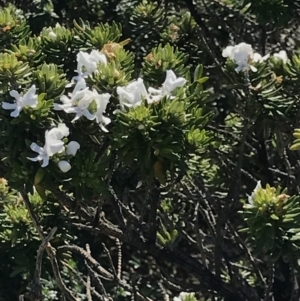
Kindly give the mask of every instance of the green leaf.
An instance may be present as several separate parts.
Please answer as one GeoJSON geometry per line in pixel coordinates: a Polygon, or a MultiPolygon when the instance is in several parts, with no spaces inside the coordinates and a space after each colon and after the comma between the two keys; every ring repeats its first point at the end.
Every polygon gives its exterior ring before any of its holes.
{"type": "Polygon", "coordinates": [[[196,81],[200,84],[202,84],[206,82],[209,78],[210,77],[204,77],[196,81]]]}
{"type": "Polygon", "coordinates": [[[269,217],[274,220],[279,220],[279,217],[277,215],[273,214],[269,217]]]}
{"type": "Polygon", "coordinates": [[[199,81],[201,79],[203,72],[203,64],[202,66],[201,64],[197,66],[194,72],[194,82],[199,81]]]}

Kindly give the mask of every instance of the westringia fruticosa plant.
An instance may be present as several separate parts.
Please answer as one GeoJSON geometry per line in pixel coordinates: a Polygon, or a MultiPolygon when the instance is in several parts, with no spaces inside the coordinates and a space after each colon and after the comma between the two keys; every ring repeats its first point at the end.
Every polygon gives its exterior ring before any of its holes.
{"type": "MultiPolygon", "coordinates": [[[[123,10],[129,21],[122,27],[117,20],[93,25],[82,19],[74,21],[72,25],[60,22],[33,34],[21,11],[12,6],[0,10],[0,196],[0,255],[10,262],[4,268],[0,262],[0,280],[2,268],[13,277],[19,277],[20,296],[33,300],[56,300],[62,296],[67,300],[92,300],[91,295],[101,300],[168,300],[170,293],[174,294],[174,301],[211,300],[216,296],[225,301],[296,300],[296,284],[299,277],[300,235],[300,178],[293,164],[300,170],[298,152],[300,148],[299,109],[300,53],[263,47],[262,54],[254,51],[257,47],[244,42],[215,50],[203,35],[206,30],[191,1],[186,1],[186,7],[175,14],[181,3],[165,1],[165,8],[150,1],[134,1],[134,10],[128,10],[123,0],[113,10],[123,10]],[[274,298],[281,270],[287,271],[282,278],[291,283],[286,299],[274,298]],[[175,15],[170,17],[165,11],[169,6],[175,15]],[[79,253],[81,260],[73,259],[72,252],[79,253]],[[44,250],[50,262],[42,260],[44,250]],[[146,46],[148,34],[153,39],[146,46]],[[296,140],[291,144],[293,130],[296,140]]],[[[264,5],[257,0],[251,7],[248,1],[212,1],[223,8],[234,4],[242,18],[247,11],[256,14],[264,5]]],[[[273,19],[278,26],[287,26],[286,19],[266,11],[254,22],[273,19]]],[[[46,1],[45,10],[52,11],[55,1],[46,1]]],[[[100,0],[104,15],[110,4],[100,0]]],[[[274,7],[286,9],[287,5],[274,1],[274,7]]],[[[0,301],[5,285],[0,281],[0,301]]]]}
{"type": "MultiPolygon", "coordinates": [[[[76,24],[72,31],[57,24],[55,28],[44,29],[36,43],[31,40],[13,48],[23,52],[24,57],[12,51],[0,54],[0,62],[3,79],[2,83],[1,140],[2,167],[11,187],[17,188],[25,186],[31,192],[33,185],[43,197],[45,191],[56,187],[74,194],[75,198],[88,198],[105,193],[107,189],[107,178],[112,168],[111,164],[121,164],[138,170],[143,183],[151,183],[157,179],[163,183],[175,176],[177,169],[188,171],[187,162],[192,158],[191,153],[199,160],[209,141],[209,135],[203,128],[212,115],[205,110],[205,100],[209,94],[203,88],[202,67],[198,65],[192,78],[187,67],[177,74],[171,69],[176,63],[181,64],[184,59],[182,55],[170,46],[160,47],[160,52],[165,52],[162,63],[164,67],[157,70],[156,65],[147,60],[139,78],[132,78],[133,66],[133,55],[124,49],[119,39],[120,29],[116,26],[100,25],[94,29],[76,24]],[[150,85],[142,79],[155,71],[163,80],[150,85]],[[45,56],[47,63],[36,64],[28,54],[45,56]],[[81,50],[88,32],[90,36],[90,50],[81,50]],[[74,76],[68,79],[63,71],[69,71],[74,67],[74,76]],[[64,57],[69,48],[73,49],[74,57],[64,57]]],[[[153,57],[160,55],[153,48],[153,57]]]]}

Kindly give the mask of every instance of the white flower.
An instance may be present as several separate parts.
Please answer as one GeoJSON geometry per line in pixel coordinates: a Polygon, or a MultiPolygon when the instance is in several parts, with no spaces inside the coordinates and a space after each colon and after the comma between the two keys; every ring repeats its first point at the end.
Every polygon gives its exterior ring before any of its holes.
{"type": "Polygon", "coordinates": [[[233,60],[234,60],[237,65],[236,72],[238,72],[246,70],[250,68],[251,68],[252,71],[257,71],[257,69],[249,64],[249,63],[253,57],[253,50],[251,45],[243,42],[239,44],[234,46],[228,46],[223,50],[222,55],[223,57],[227,57],[233,60]]]}
{"type": "Polygon", "coordinates": [[[111,119],[103,115],[103,113],[105,113],[107,105],[108,105],[111,95],[107,93],[102,94],[98,94],[96,90],[93,90],[94,95],[94,99],[97,105],[97,110],[94,114],[96,118],[96,121],[99,125],[103,131],[107,132],[107,130],[104,126],[109,124],[111,121],[111,119]]]}
{"type": "Polygon", "coordinates": [[[94,88],[91,92],[86,85],[85,78],[80,78],[75,87],[74,88],[73,92],[68,94],[69,97],[65,96],[65,95],[60,98],[62,104],[54,104],[54,110],[63,110],[67,113],[72,113],[77,114],[71,122],[74,122],[84,115],[88,120],[93,120],[95,119],[102,129],[102,130],[107,131],[103,125],[109,124],[112,120],[102,115],[105,111],[111,95],[107,93],[103,94],[99,94],[94,88]],[[89,110],[90,106],[94,100],[95,101],[97,108],[96,112],[92,114],[89,110]]]}
{"type": "Polygon", "coordinates": [[[264,61],[266,61],[270,56],[270,54],[268,54],[262,57],[259,53],[254,53],[252,59],[252,61],[256,63],[256,62],[261,63],[264,61]]]}
{"type": "Polygon", "coordinates": [[[61,140],[63,138],[68,136],[70,132],[69,133],[69,128],[63,123],[59,123],[58,126],[52,129],[48,132],[48,137],[46,138],[51,137],[53,139],[61,140]]]}
{"type": "Polygon", "coordinates": [[[45,133],[45,143],[44,147],[39,147],[36,143],[32,143],[30,147],[34,152],[38,153],[38,156],[34,158],[26,158],[34,162],[38,161],[42,161],[42,167],[46,167],[49,163],[49,160],[54,154],[63,152],[65,150],[64,143],[64,142],[60,140],[69,135],[69,130],[66,126],[65,124],[59,124],[58,126],[54,128],[49,131],[47,130],[45,133]]]}
{"type": "Polygon", "coordinates": [[[66,87],[70,87],[72,86],[81,79],[97,71],[98,64],[101,63],[105,66],[107,65],[107,59],[104,53],[100,52],[96,50],[92,50],[90,54],[86,52],[80,51],[77,55],[77,70],[74,71],[78,74],[78,75],[72,78],[72,80],[68,85],[67,83],[66,87]]]}
{"type": "Polygon", "coordinates": [[[106,66],[107,64],[107,59],[105,54],[96,50],[92,50],[90,54],[90,60],[95,62],[98,63],[96,64],[101,63],[106,66]]]}
{"type": "Polygon", "coordinates": [[[2,102],[2,108],[6,110],[15,110],[9,115],[12,117],[18,117],[23,108],[27,106],[34,108],[37,106],[38,102],[38,97],[36,94],[36,86],[34,85],[22,96],[15,90],[10,91],[10,95],[15,98],[15,102],[13,103],[2,102]]]}
{"type": "Polygon", "coordinates": [[[287,54],[285,50],[281,50],[281,51],[278,52],[280,53],[274,53],[274,55],[273,55],[275,59],[282,60],[285,65],[288,61],[288,57],[287,54]]]}
{"type": "Polygon", "coordinates": [[[54,110],[64,110],[66,113],[66,109],[68,109],[75,105],[79,102],[79,100],[85,96],[86,91],[88,91],[88,86],[87,88],[85,80],[84,78],[80,78],[76,84],[72,93],[68,93],[68,96],[70,97],[64,96],[66,95],[61,96],[60,101],[63,103],[61,104],[54,104],[54,110]]]}
{"type": "Polygon", "coordinates": [[[63,152],[64,150],[64,142],[61,140],[65,137],[69,135],[69,129],[64,125],[66,124],[59,124],[58,126],[50,130],[45,132],[45,144],[44,149],[49,157],[52,157],[54,154],[63,152]]]}
{"type": "Polygon", "coordinates": [[[93,95],[90,94],[91,91],[86,91],[86,92],[85,96],[81,99],[79,101],[77,105],[69,108],[66,108],[65,111],[67,113],[75,113],[76,115],[72,121],[72,123],[73,123],[81,117],[84,116],[88,119],[91,120],[93,120],[97,117],[89,112],[89,107],[93,99],[93,95]]]}
{"type": "Polygon", "coordinates": [[[261,188],[262,190],[261,181],[258,181],[256,186],[251,195],[252,196],[248,196],[248,200],[249,204],[254,205],[254,201],[257,193],[261,188]]]}
{"type": "Polygon", "coordinates": [[[75,156],[77,152],[80,148],[80,147],[79,143],[75,141],[72,141],[68,143],[66,151],[66,155],[70,155],[75,156]]]}
{"type": "Polygon", "coordinates": [[[31,158],[27,157],[27,159],[35,162],[38,161],[42,161],[42,163],[41,167],[45,167],[48,166],[50,157],[47,152],[45,148],[45,145],[43,148],[39,146],[35,143],[32,143],[30,146],[31,150],[39,154],[38,155],[38,156],[34,158],[31,158]]]}
{"type": "Polygon", "coordinates": [[[227,46],[222,52],[222,56],[226,58],[227,57],[231,59],[233,59],[232,55],[232,51],[234,47],[235,46],[227,46]]]}
{"type": "Polygon", "coordinates": [[[166,73],[166,77],[165,81],[162,86],[162,90],[164,95],[168,95],[176,89],[176,88],[184,86],[186,84],[187,80],[182,77],[177,78],[175,74],[172,70],[167,70],[166,73]]]}
{"type": "Polygon", "coordinates": [[[177,78],[175,74],[172,70],[167,70],[166,73],[166,78],[161,88],[159,89],[155,89],[151,87],[148,90],[150,94],[150,96],[148,100],[148,103],[153,103],[159,101],[162,97],[167,96],[171,96],[171,94],[176,88],[181,87],[185,85],[187,81],[182,77],[177,78]]]}
{"type": "Polygon", "coordinates": [[[96,71],[99,63],[102,63],[103,65],[107,65],[107,60],[106,55],[96,50],[92,50],[90,54],[86,52],[80,51],[77,55],[77,62],[78,62],[76,71],[78,74],[78,78],[83,77],[87,76],[85,75],[90,75],[96,71]]]}
{"type": "Polygon", "coordinates": [[[62,160],[58,162],[58,166],[62,172],[66,173],[67,172],[71,169],[71,166],[69,162],[64,160],[62,160]]]}
{"type": "Polygon", "coordinates": [[[63,110],[67,113],[72,113],[77,114],[72,121],[73,123],[81,117],[81,116],[85,116],[88,120],[93,120],[97,117],[90,113],[89,109],[88,109],[91,103],[94,98],[94,93],[90,91],[86,85],[85,79],[81,77],[74,88],[73,92],[68,94],[68,97],[64,95],[60,98],[61,104],[54,104],[54,110],[63,110]]]}
{"type": "Polygon", "coordinates": [[[120,104],[123,109],[124,107],[125,106],[130,107],[134,107],[138,106],[142,103],[143,99],[149,99],[149,97],[143,81],[143,79],[139,78],[137,80],[130,83],[125,87],[117,87],[117,93],[119,96],[120,104]]]}

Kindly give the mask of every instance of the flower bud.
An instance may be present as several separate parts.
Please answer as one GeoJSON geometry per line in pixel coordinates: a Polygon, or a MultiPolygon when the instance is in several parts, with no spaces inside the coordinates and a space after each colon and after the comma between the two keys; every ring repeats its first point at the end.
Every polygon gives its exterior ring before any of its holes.
{"type": "Polygon", "coordinates": [[[58,166],[62,172],[66,173],[67,172],[71,169],[71,166],[69,162],[64,160],[58,162],[58,166]]]}

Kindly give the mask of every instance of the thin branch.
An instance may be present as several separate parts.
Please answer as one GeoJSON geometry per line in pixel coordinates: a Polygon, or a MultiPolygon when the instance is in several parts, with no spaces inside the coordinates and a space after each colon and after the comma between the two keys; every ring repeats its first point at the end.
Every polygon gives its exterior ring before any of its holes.
{"type": "Polygon", "coordinates": [[[206,25],[202,20],[202,16],[198,13],[197,9],[193,0],[185,0],[185,3],[195,21],[199,27],[200,31],[200,38],[207,50],[211,57],[214,61],[223,74],[224,74],[224,72],[219,61],[218,61],[215,49],[211,49],[213,48],[209,44],[214,44],[215,40],[211,34],[211,33],[206,25]],[[210,39],[209,43],[208,41],[206,37],[207,37],[211,38],[210,39]]]}
{"type": "Polygon", "coordinates": [[[29,299],[33,301],[43,300],[42,299],[42,288],[40,282],[41,275],[42,265],[43,254],[46,247],[49,242],[53,237],[56,231],[57,231],[57,227],[54,227],[50,232],[47,237],[43,240],[37,252],[36,266],[33,278],[29,286],[29,299]]]}
{"type": "Polygon", "coordinates": [[[101,279],[99,275],[99,273],[98,275],[86,261],[85,264],[89,273],[91,276],[95,284],[96,285],[97,285],[102,295],[103,294],[107,299],[111,300],[110,296],[107,293],[105,289],[101,279]]]}
{"type": "Polygon", "coordinates": [[[202,242],[203,240],[199,231],[199,222],[198,213],[199,207],[200,205],[198,201],[195,207],[194,214],[195,224],[194,228],[196,236],[197,244],[200,251],[203,265],[207,268],[208,267],[206,261],[206,257],[203,244],[202,242]]]}
{"type": "Polygon", "coordinates": [[[170,300],[169,295],[161,282],[158,282],[158,286],[159,286],[163,294],[164,301],[168,301],[170,300]]]}
{"type": "MultiPolygon", "coordinates": [[[[85,260],[101,274],[101,276],[105,275],[106,279],[111,281],[115,280],[115,279],[114,275],[105,269],[86,251],[78,246],[72,245],[64,245],[57,248],[60,249],[64,249],[74,251],[84,257],[85,260]]],[[[133,288],[128,284],[124,281],[120,279],[116,279],[119,285],[132,293],[133,293],[133,288]]],[[[152,301],[152,299],[148,297],[144,296],[139,292],[137,292],[137,294],[142,300],[147,301],[152,301]]]]}
{"type": "Polygon", "coordinates": [[[137,296],[136,281],[135,276],[134,274],[131,278],[131,283],[133,291],[132,297],[132,301],[136,301],[138,300],[137,296]]]}
{"type": "MultiPolygon", "coordinates": [[[[89,273],[88,274],[86,284],[86,293],[87,299],[88,301],[92,301],[91,290],[91,279],[89,273]]],[[[88,244],[86,244],[86,250],[88,254],[91,254],[90,248],[88,244]]]]}
{"type": "Polygon", "coordinates": [[[119,239],[116,239],[116,241],[118,252],[118,257],[117,272],[117,276],[120,280],[121,279],[122,267],[122,245],[119,239]]]}
{"type": "Polygon", "coordinates": [[[116,272],[113,261],[111,255],[109,251],[103,242],[102,245],[104,249],[104,251],[109,260],[110,266],[115,280],[119,279],[118,278],[117,272],[116,272]]]}
{"type": "Polygon", "coordinates": [[[126,221],[124,217],[122,212],[120,203],[121,203],[116,194],[114,190],[110,185],[108,189],[112,197],[110,199],[112,206],[118,220],[119,225],[121,229],[125,229],[126,225],[126,221]]]}
{"type": "MultiPolygon", "coordinates": [[[[81,283],[83,285],[86,287],[88,286],[87,281],[84,280],[79,273],[79,272],[72,267],[67,263],[63,261],[62,260],[62,264],[70,270],[73,274],[81,283]]],[[[99,294],[93,287],[90,287],[90,289],[94,296],[96,296],[99,300],[104,301],[105,301],[104,297],[99,294]]]]}
{"type": "MultiPolygon", "coordinates": [[[[49,257],[56,282],[59,288],[67,300],[75,301],[79,301],[66,286],[63,281],[61,277],[57,260],[51,244],[50,245],[49,241],[45,248],[49,257]]],[[[27,193],[23,190],[21,193],[23,200],[31,218],[32,222],[42,241],[46,240],[43,233],[41,226],[39,225],[37,217],[35,213],[28,197],[27,193]]]]}
{"type": "Polygon", "coordinates": [[[101,266],[88,252],[78,246],[74,245],[62,245],[64,246],[59,246],[58,249],[63,249],[73,251],[80,254],[83,258],[97,270],[100,275],[105,277],[108,280],[112,280],[114,279],[113,275],[101,266]]]}
{"type": "MultiPolygon", "coordinates": [[[[210,270],[205,268],[200,262],[190,256],[185,255],[175,250],[169,250],[157,245],[156,246],[147,244],[144,240],[139,237],[133,237],[130,233],[124,232],[106,223],[102,222],[97,228],[93,228],[90,226],[76,223],[76,226],[82,229],[89,229],[94,232],[103,233],[109,236],[120,239],[120,240],[140,249],[147,249],[154,258],[159,261],[165,261],[176,264],[189,273],[191,273],[201,281],[202,290],[209,292],[217,292],[219,295],[226,296],[228,300],[241,301],[247,300],[246,296],[249,296],[253,299],[250,301],[255,301],[260,300],[255,290],[247,286],[244,287],[245,291],[237,290],[230,284],[226,283],[219,278],[216,277],[210,270]]],[[[62,246],[69,249],[70,249],[70,246],[62,246]]],[[[111,276],[113,278],[112,273],[111,276]]]]}
{"type": "Polygon", "coordinates": [[[258,278],[265,287],[267,286],[267,284],[260,270],[257,266],[253,257],[251,253],[247,247],[244,241],[240,236],[234,229],[230,222],[228,220],[227,224],[235,239],[237,244],[245,253],[245,254],[252,265],[253,268],[258,278]]]}

